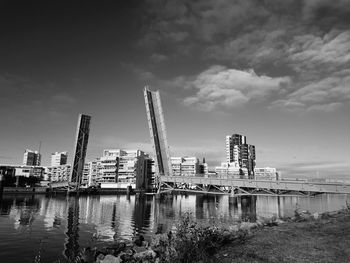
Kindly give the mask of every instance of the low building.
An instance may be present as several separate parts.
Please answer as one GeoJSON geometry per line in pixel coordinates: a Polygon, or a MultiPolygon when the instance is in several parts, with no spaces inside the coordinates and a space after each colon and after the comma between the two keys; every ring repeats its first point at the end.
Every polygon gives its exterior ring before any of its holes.
{"type": "Polygon", "coordinates": [[[217,178],[230,179],[248,179],[248,169],[246,168],[240,168],[237,164],[236,162],[228,163],[224,162],[219,166],[215,167],[215,171],[216,175],[217,178]]]}
{"type": "Polygon", "coordinates": [[[276,168],[264,167],[266,168],[256,168],[254,169],[255,177],[256,180],[281,180],[280,175],[277,171],[276,168]]]}
{"type": "Polygon", "coordinates": [[[34,166],[19,166],[15,167],[15,176],[32,177],[41,178],[39,179],[43,178],[44,172],[44,167],[34,166]]]}
{"type": "Polygon", "coordinates": [[[30,185],[38,183],[44,179],[45,172],[45,168],[40,166],[15,165],[2,165],[0,168],[1,173],[5,176],[6,185],[9,186],[21,186],[30,185]]]}
{"type": "Polygon", "coordinates": [[[172,170],[173,176],[195,176],[204,175],[201,172],[200,168],[199,159],[196,157],[172,157],[171,160],[172,170]]]}
{"type": "Polygon", "coordinates": [[[47,175],[49,179],[50,182],[68,181],[70,180],[71,172],[71,165],[69,164],[65,164],[67,165],[54,166],[48,167],[47,170],[47,175]]]}

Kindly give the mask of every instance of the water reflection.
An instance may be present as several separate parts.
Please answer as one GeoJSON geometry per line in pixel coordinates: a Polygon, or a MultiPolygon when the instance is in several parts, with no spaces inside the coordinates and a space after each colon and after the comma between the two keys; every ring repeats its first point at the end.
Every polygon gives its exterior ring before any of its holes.
{"type": "Polygon", "coordinates": [[[67,227],[65,243],[64,256],[69,260],[67,261],[71,261],[78,255],[79,251],[79,201],[78,197],[70,197],[68,201],[68,206],[67,227]]]}
{"type": "Polygon", "coordinates": [[[150,200],[147,200],[146,196],[140,196],[135,199],[135,203],[133,215],[134,226],[133,231],[134,234],[144,234],[149,227],[150,226],[151,210],[151,204],[150,200]]]}
{"type": "Polygon", "coordinates": [[[239,199],[241,199],[241,211],[242,209],[241,217],[242,221],[256,222],[257,216],[256,206],[257,196],[243,196],[239,199]]]}
{"type": "Polygon", "coordinates": [[[274,197],[270,196],[236,197],[208,195],[168,195],[164,199],[158,200],[151,196],[138,197],[121,195],[115,196],[85,196],[77,197],[33,195],[3,195],[0,204],[0,258],[10,263],[20,253],[28,257],[28,262],[33,260],[33,251],[37,251],[37,244],[44,240],[51,240],[43,245],[45,261],[52,262],[62,256],[68,259],[76,256],[80,247],[88,246],[93,235],[99,236],[99,242],[111,242],[115,239],[132,239],[133,235],[142,234],[147,240],[155,233],[162,233],[172,229],[185,212],[190,212],[196,220],[206,222],[213,218],[230,223],[240,221],[255,221],[260,218],[293,216],[295,209],[317,212],[332,211],[343,208],[350,199],[347,195],[321,195],[313,198],[297,197],[274,197]]]}

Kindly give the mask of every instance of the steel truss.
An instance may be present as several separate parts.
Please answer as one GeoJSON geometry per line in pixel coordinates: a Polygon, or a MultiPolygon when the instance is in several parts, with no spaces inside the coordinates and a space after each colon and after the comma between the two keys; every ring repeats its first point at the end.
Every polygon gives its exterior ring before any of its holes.
{"type": "MultiPolygon", "coordinates": [[[[313,188],[307,191],[307,184],[304,184],[300,187],[293,187],[296,189],[285,189],[285,186],[281,186],[281,189],[276,189],[276,187],[266,187],[262,188],[258,187],[258,183],[256,181],[256,187],[244,187],[244,186],[248,181],[244,183],[240,182],[242,186],[228,185],[228,180],[220,180],[221,184],[205,184],[202,182],[207,182],[211,180],[194,180],[199,178],[191,177],[182,177],[180,181],[179,178],[174,179],[174,178],[160,176],[159,180],[158,189],[158,193],[179,192],[191,192],[195,193],[216,194],[225,194],[233,196],[254,195],[284,196],[296,195],[301,196],[313,196],[324,193],[332,193],[332,191],[322,191],[322,185],[318,189],[313,188]],[[301,187],[301,190],[297,189],[301,187]]],[[[213,181],[218,183],[218,180],[213,181]]],[[[263,183],[266,185],[266,182],[263,183]]],[[[251,183],[250,179],[249,183],[251,183]]]]}

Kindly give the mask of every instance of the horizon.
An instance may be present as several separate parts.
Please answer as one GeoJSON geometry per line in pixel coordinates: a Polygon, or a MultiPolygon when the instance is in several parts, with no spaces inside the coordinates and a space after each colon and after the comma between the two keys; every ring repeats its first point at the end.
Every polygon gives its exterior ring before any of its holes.
{"type": "Polygon", "coordinates": [[[93,3],[88,1],[20,2],[3,1],[0,5],[0,22],[4,41],[0,43],[0,108],[2,126],[0,132],[0,164],[21,164],[25,149],[38,150],[41,141],[42,164],[50,164],[51,153],[67,151],[70,164],[72,159],[78,113],[91,115],[91,128],[86,161],[102,156],[103,149],[138,149],[153,155],[142,90],[146,86],[160,91],[171,156],[196,156],[200,160],[204,157],[211,168],[225,161],[225,136],[237,133],[247,136],[247,143],[256,146],[256,167],[274,167],[286,177],[350,179],[349,141],[350,61],[350,3],[329,1],[240,1],[234,2],[205,0],[200,2],[151,0],[139,2],[132,1],[93,3]]]}

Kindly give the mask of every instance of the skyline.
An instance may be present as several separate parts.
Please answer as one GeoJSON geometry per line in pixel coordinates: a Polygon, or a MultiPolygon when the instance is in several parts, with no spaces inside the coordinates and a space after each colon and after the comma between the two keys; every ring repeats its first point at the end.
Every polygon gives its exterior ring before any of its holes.
{"type": "Polygon", "coordinates": [[[350,4],[346,1],[237,1],[233,4],[229,1],[149,1],[127,1],[95,3],[87,1],[26,2],[1,1],[0,6],[0,28],[4,41],[0,41],[0,107],[2,126],[0,132],[0,163],[20,164],[25,149],[37,150],[42,140],[42,164],[49,164],[51,152],[69,151],[69,162],[72,163],[75,130],[78,113],[92,115],[90,138],[87,153],[87,162],[101,155],[104,148],[136,148],[151,153],[151,142],[148,131],[146,110],[143,100],[143,89],[147,84],[154,90],[160,90],[171,155],[205,157],[211,167],[225,161],[225,136],[235,133],[245,135],[256,148],[257,167],[275,167],[286,175],[349,178],[350,164],[348,151],[350,144],[347,136],[350,126],[349,117],[350,81],[350,4]]]}

